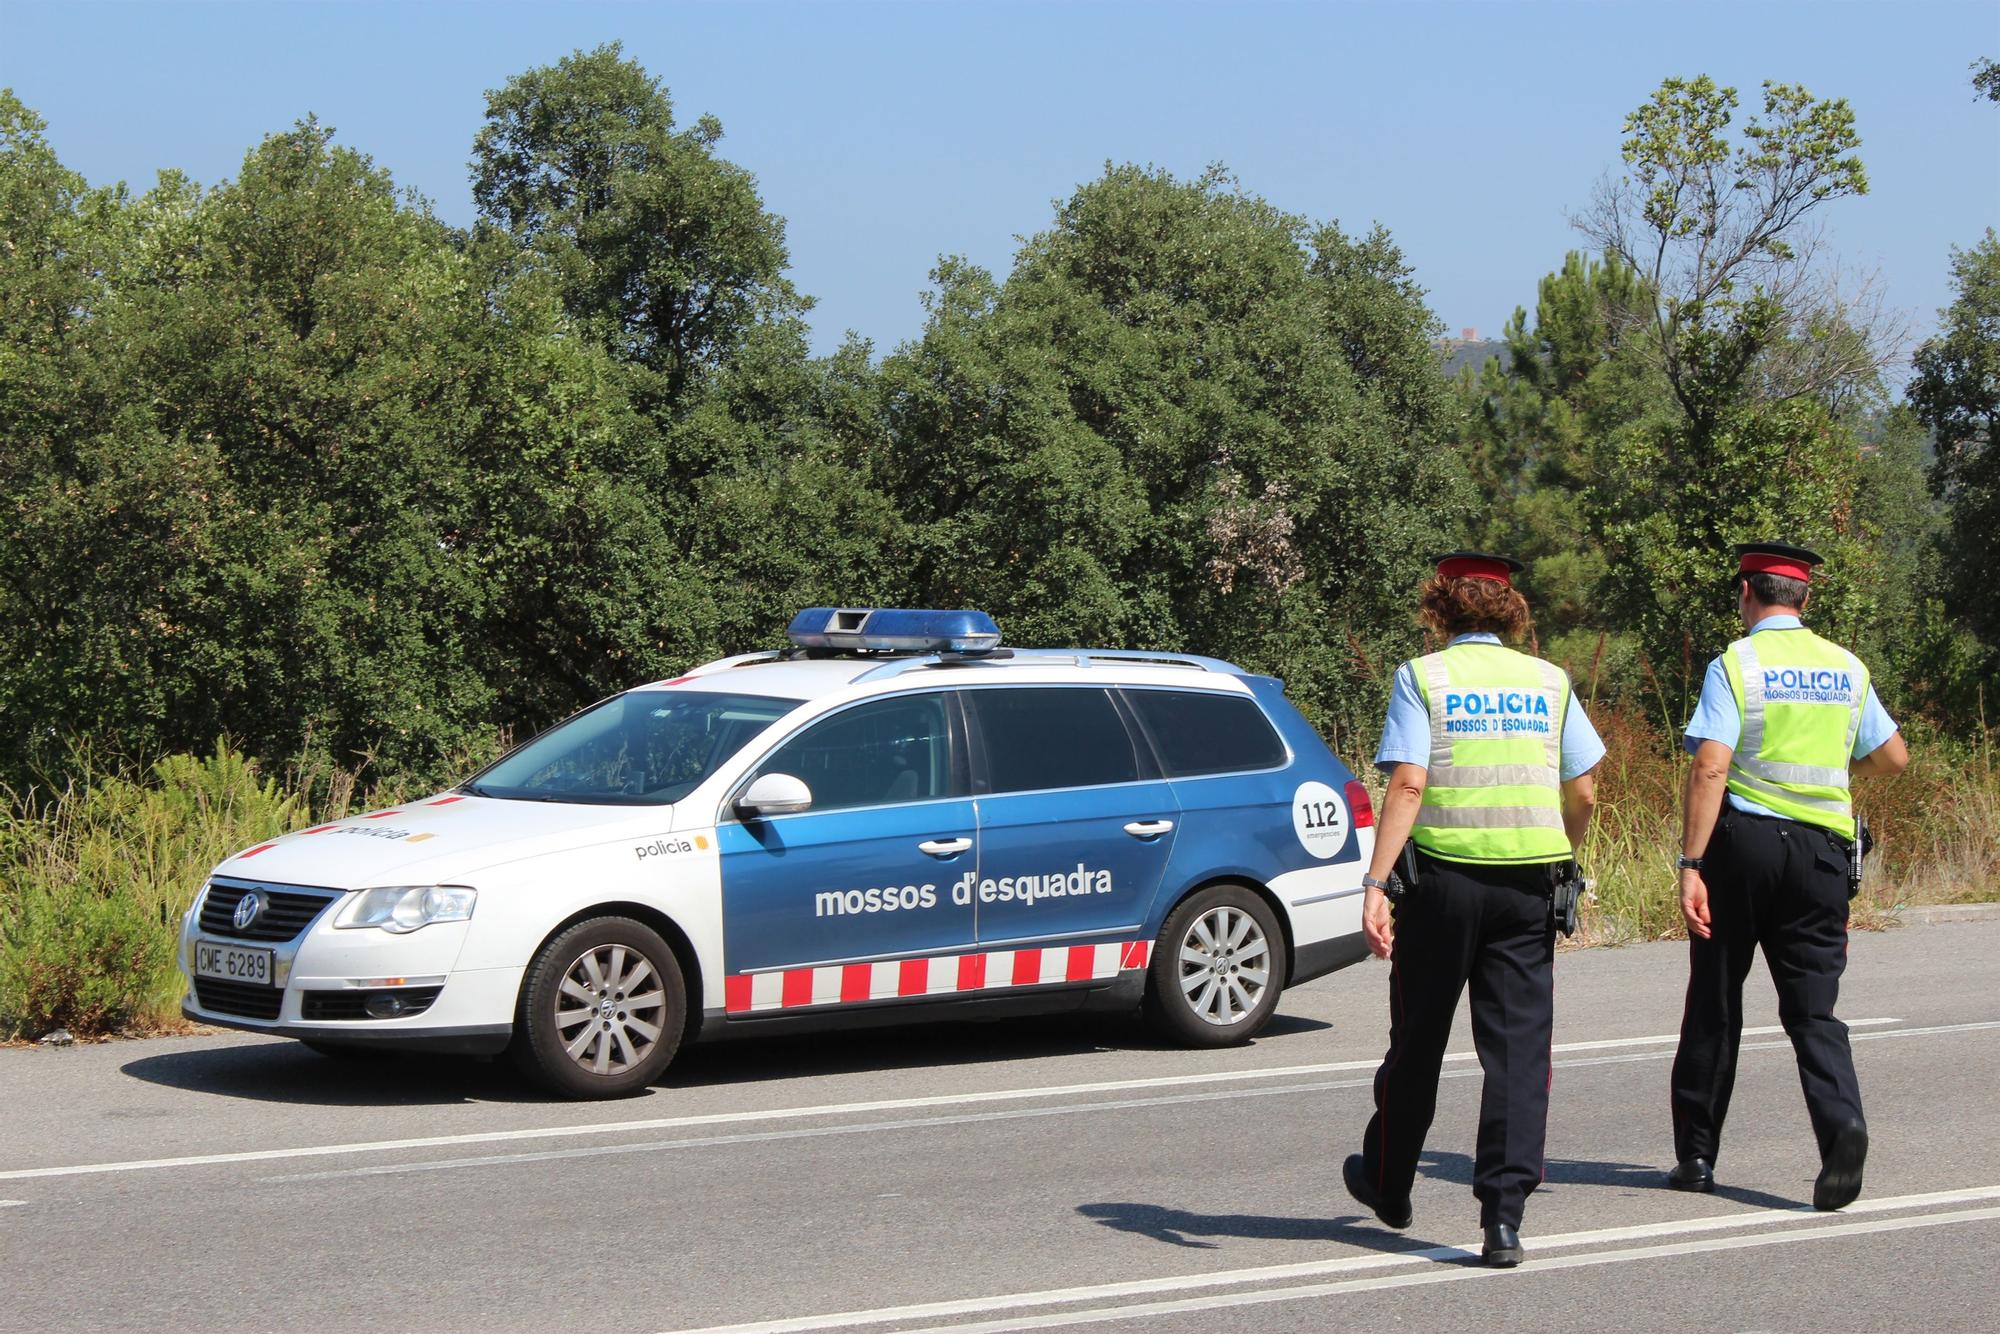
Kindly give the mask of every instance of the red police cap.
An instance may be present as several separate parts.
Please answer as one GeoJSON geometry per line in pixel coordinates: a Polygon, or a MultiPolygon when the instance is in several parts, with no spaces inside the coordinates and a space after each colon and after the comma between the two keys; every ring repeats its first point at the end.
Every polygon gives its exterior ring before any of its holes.
{"type": "Polygon", "coordinates": [[[1438,575],[1443,578],[1480,578],[1511,585],[1511,575],[1525,569],[1523,562],[1513,558],[1489,553],[1460,551],[1445,554],[1434,558],[1438,575]]]}
{"type": "Polygon", "coordinates": [[[1783,543],[1735,544],[1734,551],[1739,557],[1739,574],[1768,573],[1807,582],[1812,567],[1823,563],[1823,558],[1808,549],[1783,543]]]}

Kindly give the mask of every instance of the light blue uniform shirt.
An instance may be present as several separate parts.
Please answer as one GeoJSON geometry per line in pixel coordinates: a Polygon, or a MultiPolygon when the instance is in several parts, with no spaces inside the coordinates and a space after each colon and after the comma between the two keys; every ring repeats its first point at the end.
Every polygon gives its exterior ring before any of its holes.
{"type": "MultiPolygon", "coordinates": [[[[1399,762],[1428,767],[1432,750],[1429,714],[1411,663],[1402,664],[1394,679],[1386,720],[1375,760],[1378,769],[1387,770],[1399,762]]],[[[1594,768],[1605,754],[1605,748],[1579,702],[1572,699],[1564,719],[1560,745],[1560,778],[1567,782],[1594,768]]],[[[1489,633],[1470,633],[1455,637],[1450,644],[1469,642],[1500,644],[1499,636],[1489,633]]]]}
{"type": "MultiPolygon", "coordinates": [[[[1735,750],[1741,734],[1741,713],[1721,655],[1709,663],[1700,696],[1685,730],[1683,746],[1692,755],[1702,740],[1715,740],[1735,750]]],[[[1880,702],[1871,682],[1864,703],[1851,754],[1857,759],[1873,752],[1899,730],[1880,702]]],[[[1752,628],[1751,635],[1764,631],[1803,628],[1798,616],[1779,614],[1765,617],[1752,628]]],[[[1779,813],[1730,791],[1726,799],[1733,808],[1760,815],[1775,816],[1779,813]]]]}

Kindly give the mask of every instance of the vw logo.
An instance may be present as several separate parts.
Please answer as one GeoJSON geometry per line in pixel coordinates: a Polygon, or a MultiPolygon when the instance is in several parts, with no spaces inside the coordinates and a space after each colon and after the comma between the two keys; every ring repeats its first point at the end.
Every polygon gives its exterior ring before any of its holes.
{"type": "Polygon", "coordinates": [[[233,912],[233,924],[238,931],[247,930],[257,919],[263,910],[265,903],[263,895],[258,890],[251,890],[240,899],[233,912]]]}

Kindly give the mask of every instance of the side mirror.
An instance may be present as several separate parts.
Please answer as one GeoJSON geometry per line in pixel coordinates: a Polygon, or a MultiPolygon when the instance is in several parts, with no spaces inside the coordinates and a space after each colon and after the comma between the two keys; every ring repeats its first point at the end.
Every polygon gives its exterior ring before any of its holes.
{"type": "Polygon", "coordinates": [[[773,772],[759,776],[735,801],[736,810],[746,818],[803,812],[812,806],[812,795],[809,788],[801,779],[789,774],[773,772]]]}

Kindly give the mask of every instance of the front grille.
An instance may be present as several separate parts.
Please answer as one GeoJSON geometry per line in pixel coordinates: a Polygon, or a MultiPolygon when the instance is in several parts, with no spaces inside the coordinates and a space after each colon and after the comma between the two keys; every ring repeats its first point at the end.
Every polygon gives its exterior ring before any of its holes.
{"type": "Polygon", "coordinates": [[[282,943],[295,939],[331,904],[340,897],[339,892],[211,882],[200,914],[200,930],[206,936],[282,943]],[[234,923],[234,913],[240,901],[254,889],[264,898],[265,907],[247,928],[239,930],[234,923]]]}
{"type": "Polygon", "coordinates": [[[262,1020],[278,1019],[284,994],[282,989],[210,978],[196,978],[193,984],[200,1008],[216,1013],[262,1020]]]}
{"type": "Polygon", "coordinates": [[[438,986],[368,990],[311,991],[301,992],[302,1019],[309,1021],[342,1021],[392,1017],[408,1017],[423,1013],[434,1003],[442,988],[438,986]],[[365,1007],[371,997],[400,997],[404,1007],[397,1015],[370,1015],[365,1007]]]}

